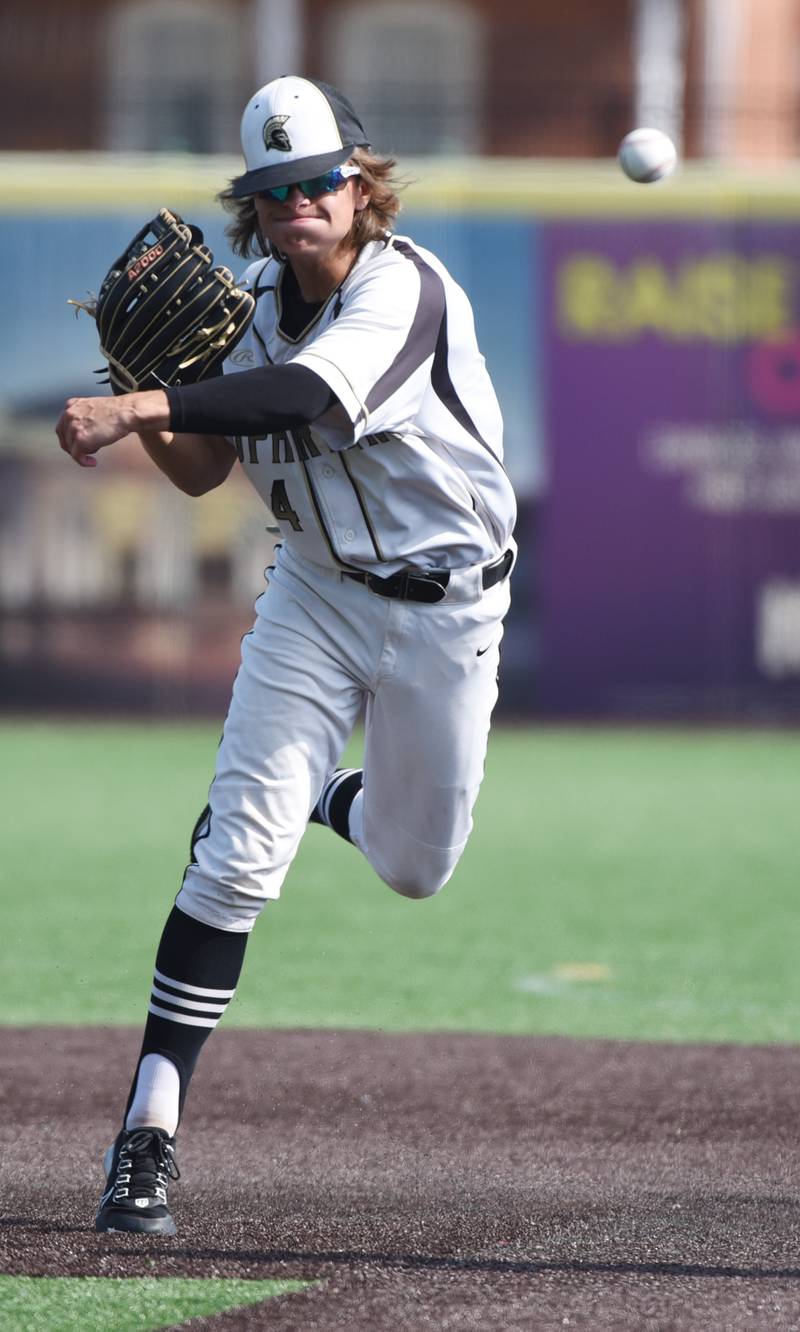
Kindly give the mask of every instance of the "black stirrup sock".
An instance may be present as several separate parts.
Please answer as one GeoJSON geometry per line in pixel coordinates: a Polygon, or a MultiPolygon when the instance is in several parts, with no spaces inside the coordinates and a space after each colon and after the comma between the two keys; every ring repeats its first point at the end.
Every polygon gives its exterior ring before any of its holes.
{"type": "Polygon", "coordinates": [[[180,1079],[180,1113],[200,1050],[224,1013],[233,995],[242,967],[248,936],[247,932],[222,930],[197,921],[174,906],[164,928],[158,951],[144,1037],[126,1109],[126,1116],[133,1100],[140,1061],[148,1054],[160,1054],[175,1063],[180,1079]]]}

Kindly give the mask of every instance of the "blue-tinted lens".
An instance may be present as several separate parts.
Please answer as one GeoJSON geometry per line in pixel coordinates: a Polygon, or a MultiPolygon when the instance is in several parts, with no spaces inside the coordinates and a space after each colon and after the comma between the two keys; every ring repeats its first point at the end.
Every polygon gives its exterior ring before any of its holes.
{"type": "MultiPolygon", "coordinates": [[[[314,178],[297,182],[298,187],[306,198],[311,199],[319,197],[325,193],[335,192],[345,184],[347,179],[340,167],[336,167],[331,170],[314,178]]],[[[283,185],[266,189],[260,192],[259,197],[284,203],[294,185],[283,185]]]]}
{"type": "Polygon", "coordinates": [[[334,192],[345,183],[341,170],[337,167],[315,178],[299,182],[299,186],[303,194],[310,199],[318,197],[325,193],[334,192]]]}

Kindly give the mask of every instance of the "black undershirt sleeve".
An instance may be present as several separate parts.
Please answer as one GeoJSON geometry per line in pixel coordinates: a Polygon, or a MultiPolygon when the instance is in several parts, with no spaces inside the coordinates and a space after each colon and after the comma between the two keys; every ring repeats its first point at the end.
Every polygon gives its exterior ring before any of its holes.
{"type": "Polygon", "coordinates": [[[332,407],[338,400],[325,381],[306,366],[289,364],[281,366],[269,366],[218,376],[192,385],[166,387],[170,411],[170,429],[177,433],[224,435],[253,435],[310,424],[332,407]]]}

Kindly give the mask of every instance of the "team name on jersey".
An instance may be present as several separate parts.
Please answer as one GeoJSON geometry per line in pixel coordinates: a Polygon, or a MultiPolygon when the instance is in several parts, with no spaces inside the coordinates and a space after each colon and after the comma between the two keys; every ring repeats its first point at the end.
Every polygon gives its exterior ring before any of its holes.
{"type": "MultiPolygon", "coordinates": [[[[320,456],[321,452],[330,452],[326,445],[318,446],[309,427],[302,426],[289,430],[254,436],[235,436],[235,445],[239,461],[256,465],[265,461],[265,454],[271,454],[270,461],[275,465],[305,462],[310,458],[320,456]],[[263,446],[260,455],[258,446],[263,446]]],[[[379,432],[355,443],[351,448],[371,447],[388,441],[394,437],[391,432],[379,432]]]]}

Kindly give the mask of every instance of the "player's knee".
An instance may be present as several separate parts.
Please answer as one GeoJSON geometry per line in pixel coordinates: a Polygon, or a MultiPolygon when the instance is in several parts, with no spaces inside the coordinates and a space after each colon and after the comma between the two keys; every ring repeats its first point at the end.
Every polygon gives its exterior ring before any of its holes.
{"type": "Polygon", "coordinates": [[[412,900],[422,900],[437,895],[444,883],[408,876],[401,879],[385,879],[389,887],[400,895],[412,900]]]}
{"type": "Polygon", "coordinates": [[[414,865],[396,873],[382,874],[383,879],[393,891],[412,900],[423,900],[434,896],[441,890],[452,874],[452,866],[430,865],[414,865]]]}

